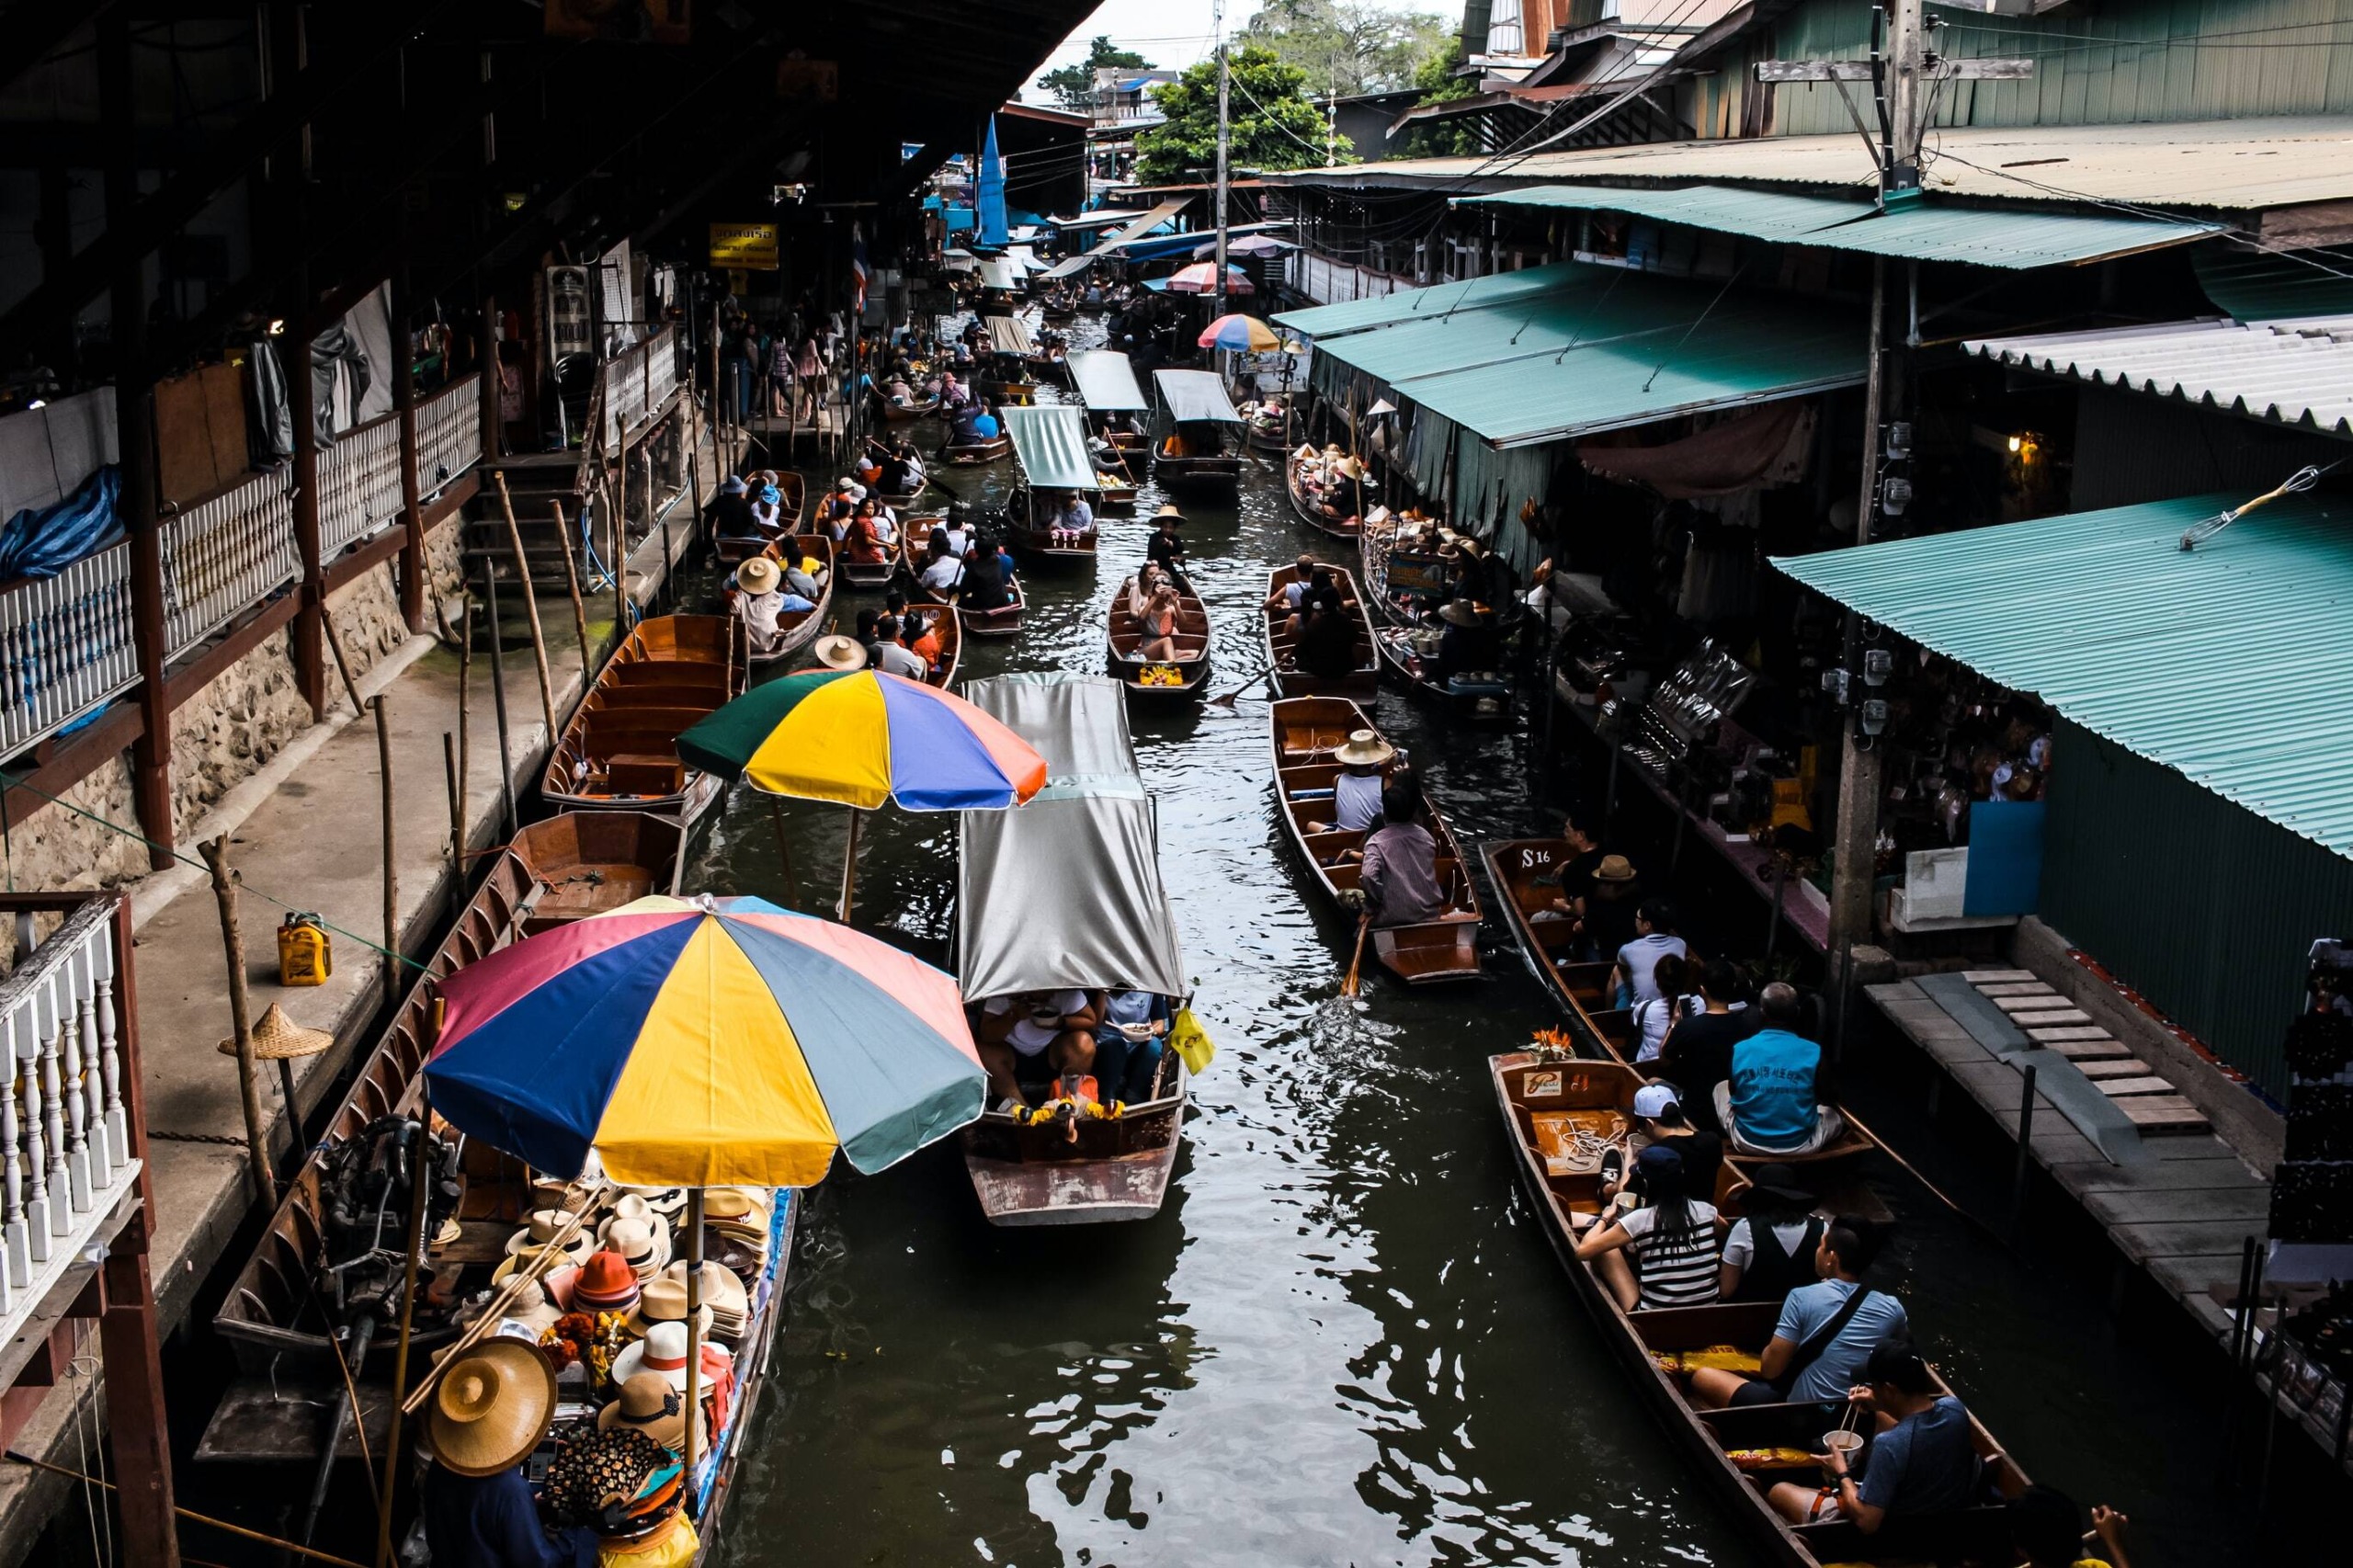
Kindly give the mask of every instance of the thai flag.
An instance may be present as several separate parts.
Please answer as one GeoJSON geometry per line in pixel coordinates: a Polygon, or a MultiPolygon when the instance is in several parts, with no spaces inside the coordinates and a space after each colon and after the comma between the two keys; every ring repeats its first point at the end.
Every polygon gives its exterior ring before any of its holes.
{"type": "Polygon", "coordinates": [[[870,276],[868,253],[862,232],[862,223],[854,222],[851,264],[855,281],[855,307],[857,313],[862,315],[867,298],[870,276]]]}

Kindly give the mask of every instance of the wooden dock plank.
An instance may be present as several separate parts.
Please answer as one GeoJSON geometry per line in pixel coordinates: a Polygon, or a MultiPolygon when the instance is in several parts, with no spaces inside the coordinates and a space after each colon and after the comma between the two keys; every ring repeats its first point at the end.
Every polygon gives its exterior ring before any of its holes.
{"type": "Polygon", "coordinates": [[[2097,1217],[2111,1224],[2188,1223],[2212,1221],[2250,1222],[2260,1228],[2269,1213],[2269,1192],[2262,1187],[2221,1187],[2175,1190],[2109,1190],[2090,1192],[2084,1197],[2085,1207],[2097,1217]]]}
{"type": "Polygon", "coordinates": [[[2168,1080],[2153,1074],[2105,1078],[2095,1081],[2101,1091],[2112,1098],[2176,1093],[2175,1085],[2168,1080]]]}
{"type": "Polygon", "coordinates": [[[2187,1256],[2228,1256],[2234,1274],[2247,1234],[2261,1234],[2265,1227],[2259,1222],[2217,1221],[2113,1224],[2110,1230],[2120,1248],[2136,1262],[2146,1263],[2155,1258],[2187,1256]]]}
{"type": "Polygon", "coordinates": [[[2072,1004],[2046,987],[2034,994],[1985,994],[1995,1006],[2006,1014],[2036,1013],[2073,1007],[2072,1004]]]}
{"type": "Polygon", "coordinates": [[[2119,1099],[2115,1103],[2144,1135],[2206,1131],[2210,1125],[2203,1114],[2187,1097],[2177,1094],[2152,1094],[2119,1099]]]}
{"type": "Polygon", "coordinates": [[[2029,1030],[2064,1026],[2087,1026],[2092,1022],[2086,1013],[2071,1006],[2033,1011],[2017,1011],[2009,1014],[2010,1021],[2020,1029],[2029,1030]]]}
{"type": "Polygon", "coordinates": [[[1971,970],[1961,971],[1961,978],[1973,985],[1990,983],[1995,983],[2033,981],[2040,978],[2033,971],[2012,968],[2008,969],[1971,970]]]}
{"type": "Polygon", "coordinates": [[[1978,983],[1975,987],[1981,994],[1990,998],[2012,996],[2052,996],[2058,994],[2053,987],[2042,982],[2018,982],[2014,983],[1978,983]]]}
{"type": "Polygon", "coordinates": [[[2106,1079],[2126,1079],[2150,1075],[2153,1071],[2146,1063],[2133,1057],[2124,1056],[2113,1058],[2075,1060],[2075,1064],[2085,1077],[2096,1081],[2106,1079]]]}
{"type": "MultiPolygon", "coordinates": [[[[2053,1176],[2079,1197],[2097,1191],[2225,1189],[2269,1192],[2268,1185],[2248,1172],[2235,1157],[2227,1156],[2177,1160],[2162,1159],[2124,1165],[2054,1168],[2053,1176]]],[[[2188,1140],[2167,1139],[2161,1145],[2167,1147],[2188,1140]]]]}

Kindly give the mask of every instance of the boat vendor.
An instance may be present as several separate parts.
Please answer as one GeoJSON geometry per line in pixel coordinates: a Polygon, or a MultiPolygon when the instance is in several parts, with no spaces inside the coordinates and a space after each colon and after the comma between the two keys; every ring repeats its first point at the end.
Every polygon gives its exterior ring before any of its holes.
{"type": "Polygon", "coordinates": [[[425,1428],[436,1460],[424,1480],[422,1507],[425,1533],[435,1562],[480,1568],[589,1568],[597,1562],[601,1541],[594,1530],[575,1527],[551,1530],[544,1525],[522,1465],[547,1434],[557,1403],[556,1374],[535,1346],[494,1335],[468,1350],[442,1377],[428,1408],[425,1428]]]}
{"type": "Polygon", "coordinates": [[[1693,1403],[1706,1409],[1787,1403],[1838,1403],[1847,1398],[1874,1348],[1883,1338],[1909,1334],[1908,1315],[1896,1297],[1861,1285],[1861,1278],[1883,1245],[1884,1231],[1860,1215],[1841,1214],[1824,1232],[1812,1264],[1821,1278],[1790,1290],[1755,1374],[1711,1367],[1691,1372],[1689,1392],[1693,1403]]]}
{"type": "Polygon", "coordinates": [[[1176,505],[1163,503],[1155,514],[1155,532],[1147,548],[1147,560],[1165,571],[1173,580],[1185,581],[1185,549],[1178,532],[1185,519],[1176,505]]]}
{"type": "Polygon", "coordinates": [[[1440,681],[1477,674],[1493,674],[1503,663],[1502,639],[1494,616],[1467,597],[1459,597],[1441,606],[1438,614],[1442,623],[1437,655],[1437,676],[1440,681]]]}
{"type": "Polygon", "coordinates": [[[739,591],[733,609],[744,625],[750,651],[758,655],[776,652],[786,633],[779,621],[785,613],[813,611],[816,603],[797,594],[780,591],[781,569],[776,561],[763,554],[743,562],[736,570],[739,591]]]}
{"type": "Polygon", "coordinates": [[[1307,830],[1311,835],[1333,832],[1368,833],[1377,826],[1381,813],[1385,770],[1396,750],[1370,729],[1353,732],[1333,756],[1343,770],[1334,780],[1332,822],[1308,822],[1307,830]]]}
{"type": "Polygon", "coordinates": [[[1095,1032],[1107,1016],[1104,994],[1067,989],[1028,992],[988,999],[983,1006],[977,1042],[992,1096],[999,1103],[1026,1104],[1020,1082],[1025,1077],[1040,1084],[1064,1074],[1090,1073],[1095,1060],[1095,1032]]]}
{"type": "Polygon", "coordinates": [[[1866,1535],[1876,1533],[1891,1516],[1948,1513],[1968,1506],[1980,1471],[1970,1419],[1960,1399],[1941,1390],[1915,1346],[1906,1338],[1887,1338],[1871,1350],[1864,1374],[1866,1386],[1853,1389],[1851,1398],[1875,1419],[1877,1432],[1853,1462],[1836,1449],[1824,1457],[1824,1483],[1818,1488],[1787,1482],[1775,1484],[1768,1495],[1775,1509],[1794,1525],[1846,1519],[1866,1535]]]}
{"type": "Polygon", "coordinates": [[[1383,793],[1383,825],[1365,841],[1359,883],[1363,905],[1376,929],[1430,920],[1445,910],[1445,898],[1436,878],[1437,842],[1418,820],[1421,801],[1418,790],[1392,782],[1383,793]]]}
{"type": "Polygon", "coordinates": [[[1063,493],[1058,506],[1045,518],[1051,542],[1055,545],[1077,545],[1096,528],[1094,513],[1078,490],[1069,490],[1063,493]]]}
{"type": "Polygon", "coordinates": [[[1794,986],[1777,982],[1764,987],[1758,1001],[1763,1028],[1734,1046],[1729,1077],[1713,1090],[1714,1106],[1720,1124],[1737,1151],[1757,1154],[1810,1153],[1834,1142],[1845,1130],[1844,1119],[1829,1100],[1827,1075],[1820,1046],[1795,1032],[1802,1019],[1802,1005],[1794,986]]]}
{"type": "Polygon", "coordinates": [[[1095,1029],[1095,1057],[1093,1067],[1101,1100],[1138,1103],[1149,1098],[1171,1026],[1172,1014],[1168,999],[1153,992],[1115,988],[1106,994],[1104,1017],[1095,1029]]]}

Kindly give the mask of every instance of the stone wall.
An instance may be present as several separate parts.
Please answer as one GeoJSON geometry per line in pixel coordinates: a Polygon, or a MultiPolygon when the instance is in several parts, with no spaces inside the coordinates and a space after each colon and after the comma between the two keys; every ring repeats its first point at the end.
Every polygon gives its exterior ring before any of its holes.
{"type": "Polygon", "coordinates": [[[199,819],[234,787],[259,770],[313,722],[312,712],[302,697],[292,663],[290,628],[275,632],[177,710],[173,718],[171,760],[174,818],[181,839],[186,842],[199,819]]]}
{"type": "Polygon", "coordinates": [[[59,796],[88,817],[58,804],[45,804],[8,828],[6,847],[7,871],[15,889],[47,892],[89,890],[116,886],[146,874],[150,868],[149,851],[142,840],[92,820],[93,816],[136,831],[129,753],[120,754],[59,796]]]}
{"type": "MultiPolygon", "coordinates": [[[[327,597],[327,613],[354,682],[359,681],[381,659],[404,643],[410,634],[402,612],[392,563],[388,562],[372,568],[352,583],[327,597]]],[[[330,700],[344,701],[341,678],[330,671],[328,685],[330,700]]]]}
{"type": "Polygon", "coordinates": [[[426,547],[428,631],[438,630],[433,623],[432,606],[439,601],[453,626],[467,585],[467,574],[462,557],[465,515],[461,506],[426,535],[426,547]]]}

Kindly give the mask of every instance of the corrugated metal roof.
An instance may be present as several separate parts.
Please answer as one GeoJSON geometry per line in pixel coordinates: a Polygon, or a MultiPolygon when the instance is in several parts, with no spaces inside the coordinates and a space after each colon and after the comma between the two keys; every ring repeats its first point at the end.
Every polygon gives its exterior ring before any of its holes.
{"type": "Polygon", "coordinates": [[[1593,270],[1578,263],[1558,263],[1461,281],[1441,284],[1278,313],[1270,319],[1302,335],[1323,341],[1347,334],[1431,315],[1527,301],[1593,270]]]}
{"type": "Polygon", "coordinates": [[[1875,203],[1749,187],[1705,185],[1672,190],[1553,185],[1462,199],[1467,203],[1618,212],[1751,238],[1906,258],[2015,268],[2075,265],[2198,240],[2225,232],[2222,224],[2011,208],[1957,207],[1931,199],[1881,213],[1875,203]]]}
{"type": "Polygon", "coordinates": [[[1097,486],[1097,471],[1089,454],[1086,414],[1081,408],[1067,404],[1008,405],[999,410],[1024,476],[1034,489],[1094,491],[1097,486]]]}
{"type": "Polygon", "coordinates": [[[1150,405],[1136,380],[1131,363],[1126,354],[1113,349],[1072,350],[1066,357],[1079,396],[1089,411],[1099,413],[1142,411],[1150,405]]]}
{"type": "Polygon", "coordinates": [[[2157,325],[1975,340],[1964,344],[1964,351],[2021,369],[2179,400],[2221,411],[2353,439],[2353,314],[2250,324],[2211,318],[2157,325]]]}
{"type": "Polygon", "coordinates": [[[1308,331],[1311,320],[1344,311],[1356,330],[1315,335],[1315,353],[1353,368],[1501,448],[1519,447],[1859,383],[1865,376],[1868,332],[1853,312],[1791,296],[1582,264],[1563,264],[1482,281],[1526,280],[1526,287],[1478,290],[1457,285],[1280,315],[1283,324],[1308,331]]]}
{"type": "MultiPolygon", "coordinates": [[[[2075,722],[2341,855],[2353,856],[2353,707],[2336,698],[2353,662],[2353,503],[2320,493],[2287,497],[2251,514],[2190,553],[2177,548],[2186,527],[2250,498],[2235,493],[2187,497],[1773,561],[1789,576],[2012,689],[2033,693],[2075,722]]],[[[2080,760],[2059,756],[2060,771],[2080,760]]]]}
{"type": "MultiPolygon", "coordinates": [[[[2166,210],[2249,210],[2353,198],[2353,117],[2306,117],[2061,126],[1949,127],[1937,129],[1927,153],[1926,184],[1931,191],[2025,200],[2120,200],[2152,204],[2166,210]]],[[[1605,181],[1615,185],[1708,180],[1867,187],[1877,182],[1872,153],[1850,131],[1840,133],[1651,143],[1537,153],[1516,161],[1472,157],[1391,161],[1268,176],[1273,180],[1354,187],[1392,186],[1439,187],[1466,193],[1571,180],[1605,181]]]]}

